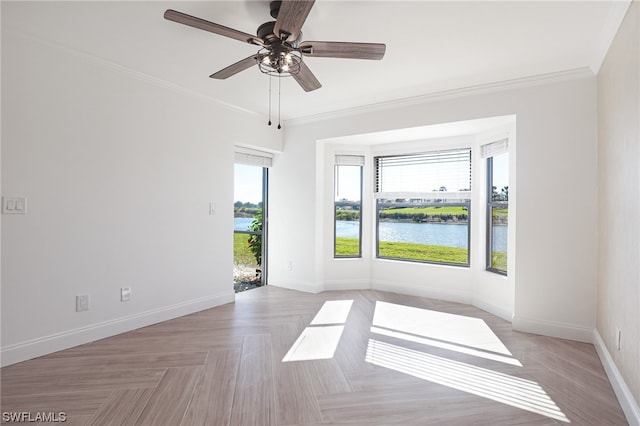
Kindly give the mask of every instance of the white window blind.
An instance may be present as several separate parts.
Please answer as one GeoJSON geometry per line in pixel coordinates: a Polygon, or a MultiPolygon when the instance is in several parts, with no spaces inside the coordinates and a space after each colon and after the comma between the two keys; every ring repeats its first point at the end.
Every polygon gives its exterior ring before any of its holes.
{"type": "Polygon", "coordinates": [[[480,149],[481,153],[481,158],[487,158],[499,155],[508,152],[508,137],[500,140],[493,142],[487,144],[481,145],[480,149]]]}
{"type": "Polygon", "coordinates": [[[272,167],[273,154],[265,152],[241,147],[235,147],[235,163],[240,164],[263,167],[272,167]]]}
{"type": "Polygon", "coordinates": [[[375,198],[423,198],[437,194],[438,199],[452,199],[469,198],[469,192],[471,188],[471,148],[466,148],[405,155],[375,157],[375,198]]]}
{"type": "Polygon", "coordinates": [[[364,166],[364,156],[356,155],[335,155],[335,165],[353,165],[364,166]]]}

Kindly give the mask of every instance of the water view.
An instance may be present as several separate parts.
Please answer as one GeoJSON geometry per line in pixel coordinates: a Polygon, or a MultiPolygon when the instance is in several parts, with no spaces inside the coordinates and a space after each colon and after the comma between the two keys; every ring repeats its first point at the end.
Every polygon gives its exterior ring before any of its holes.
{"type": "MultiPolygon", "coordinates": [[[[436,245],[441,246],[467,248],[467,226],[458,224],[413,223],[407,222],[380,222],[379,237],[379,241],[386,241],[436,245]]],[[[336,236],[347,238],[357,238],[359,230],[359,223],[355,221],[336,221],[336,236]]],[[[508,226],[494,226],[494,251],[507,251],[508,226]]]]}
{"type": "MultiPolygon", "coordinates": [[[[379,241],[386,241],[425,244],[463,248],[467,248],[467,226],[459,224],[446,224],[399,222],[380,222],[379,241]]],[[[336,221],[336,236],[346,238],[359,238],[359,221],[336,221]]],[[[507,252],[508,226],[494,226],[493,250],[507,252]]],[[[249,218],[234,218],[234,230],[247,231],[253,219],[249,218]]]]}
{"type": "Polygon", "coordinates": [[[254,218],[250,217],[234,217],[234,231],[250,231],[250,226],[254,218]]]}

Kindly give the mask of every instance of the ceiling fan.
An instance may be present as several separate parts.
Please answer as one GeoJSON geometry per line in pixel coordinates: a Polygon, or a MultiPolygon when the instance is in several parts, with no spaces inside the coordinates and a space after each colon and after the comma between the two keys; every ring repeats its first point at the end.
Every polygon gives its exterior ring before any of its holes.
{"type": "Polygon", "coordinates": [[[234,75],[255,65],[264,73],[281,77],[291,75],[306,92],[320,88],[321,84],[303,61],[303,56],[379,60],[383,58],[386,48],[385,44],[373,43],[318,41],[301,41],[302,35],[301,29],[315,1],[287,0],[283,1],[271,1],[270,6],[270,14],[277,21],[270,21],[258,26],[256,36],[170,9],[165,11],[163,18],[261,47],[257,53],[239,61],[211,75],[214,79],[225,79],[234,75]]]}

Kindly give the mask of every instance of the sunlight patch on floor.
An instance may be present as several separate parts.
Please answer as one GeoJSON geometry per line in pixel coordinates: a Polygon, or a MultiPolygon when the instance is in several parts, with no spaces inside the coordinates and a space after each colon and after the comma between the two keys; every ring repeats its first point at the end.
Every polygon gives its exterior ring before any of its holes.
{"type": "Polygon", "coordinates": [[[571,422],[547,394],[538,383],[506,374],[410,349],[373,339],[369,339],[365,358],[366,362],[416,377],[425,380],[469,393],[521,409],[535,413],[567,423],[571,422]]]}
{"type": "Polygon", "coordinates": [[[375,308],[371,332],[467,354],[519,366],[523,366],[517,359],[513,358],[511,353],[485,322],[481,319],[413,307],[378,301],[375,308]]]}
{"type": "Polygon", "coordinates": [[[340,324],[344,324],[350,311],[353,301],[354,300],[338,300],[334,301],[326,301],[313,319],[310,324],[313,325],[340,324]]]}
{"type": "Polygon", "coordinates": [[[305,328],[284,357],[281,362],[327,359],[331,359],[334,355],[343,332],[345,323],[354,300],[340,300],[338,301],[326,301],[311,322],[309,327],[305,328]]]}
{"type": "Polygon", "coordinates": [[[489,352],[479,350],[463,346],[448,343],[391,330],[375,327],[371,327],[371,332],[374,333],[413,342],[440,348],[482,358],[517,366],[522,367],[522,364],[517,359],[489,352]]]}
{"type": "Polygon", "coordinates": [[[305,328],[291,348],[284,357],[282,362],[329,359],[333,357],[343,331],[344,326],[340,325],[335,326],[309,327],[305,328]]]}

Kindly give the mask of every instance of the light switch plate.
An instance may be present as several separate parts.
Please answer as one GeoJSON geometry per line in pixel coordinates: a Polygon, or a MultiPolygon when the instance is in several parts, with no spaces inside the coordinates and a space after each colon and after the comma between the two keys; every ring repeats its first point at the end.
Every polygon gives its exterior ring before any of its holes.
{"type": "Polygon", "coordinates": [[[85,311],[89,309],[89,295],[85,294],[81,295],[77,295],[76,298],[76,312],[78,312],[85,311]]]}
{"type": "Polygon", "coordinates": [[[25,197],[2,197],[2,214],[12,214],[25,215],[26,213],[27,206],[25,197]]]}
{"type": "Polygon", "coordinates": [[[121,290],[121,302],[131,301],[131,288],[129,287],[122,287],[121,290]]]}

